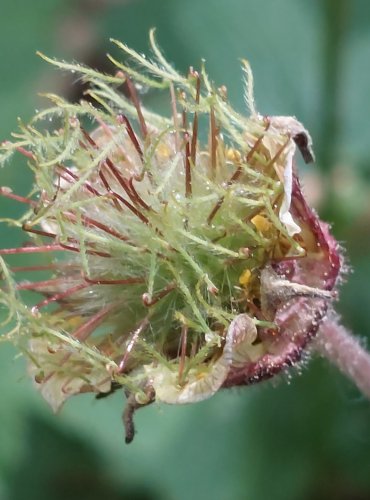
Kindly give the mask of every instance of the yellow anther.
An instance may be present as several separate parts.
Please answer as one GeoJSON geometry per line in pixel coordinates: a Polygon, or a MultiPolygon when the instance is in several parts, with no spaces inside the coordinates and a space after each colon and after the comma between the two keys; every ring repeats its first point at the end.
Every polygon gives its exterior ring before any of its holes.
{"type": "Polygon", "coordinates": [[[242,273],[239,278],[239,281],[240,285],[245,286],[247,286],[249,283],[250,282],[252,273],[251,272],[249,269],[245,269],[242,273]]]}
{"type": "Polygon", "coordinates": [[[263,216],[262,216],[258,214],[252,218],[251,221],[256,228],[256,229],[262,233],[266,232],[270,229],[272,225],[270,221],[263,216]]]}

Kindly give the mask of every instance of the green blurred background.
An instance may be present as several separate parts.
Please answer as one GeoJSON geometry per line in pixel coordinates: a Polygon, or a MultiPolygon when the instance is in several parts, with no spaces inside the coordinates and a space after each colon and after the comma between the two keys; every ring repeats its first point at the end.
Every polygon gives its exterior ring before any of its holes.
{"type": "MultiPolygon", "coordinates": [[[[0,141],[9,137],[19,115],[26,120],[44,103],[35,94],[42,91],[60,92],[75,100],[81,91],[71,77],[49,67],[34,54],[36,50],[65,59],[73,59],[110,71],[104,55],[109,49],[109,36],[120,39],[141,52],[147,51],[149,27],[156,26],[158,39],[169,60],[182,71],[206,58],[209,73],[218,85],[226,83],[232,103],[241,111],[245,110],[239,58],[249,58],[254,72],[258,108],[262,114],[295,115],[312,132],[318,164],[302,170],[307,194],[324,218],[332,222],[334,235],[343,242],[352,271],[346,278],[339,306],[345,324],[364,338],[370,331],[369,283],[370,277],[370,96],[370,3],[366,0],[0,0],[0,141]]],[[[124,397],[120,393],[98,402],[90,394],[69,400],[60,415],[55,418],[25,376],[24,361],[8,345],[0,345],[0,500],[116,499],[181,500],[282,500],[309,499],[370,500],[370,404],[335,369],[316,358],[301,373],[275,383],[224,392],[201,404],[183,407],[152,406],[137,413],[138,434],[132,445],[125,446],[121,418],[124,397]]],[[[0,185],[12,186],[16,192],[27,193],[32,181],[20,156],[0,172],[0,185]]],[[[22,243],[25,236],[1,224],[1,247],[22,243]]],[[[0,216],[17,215],[22,210],[17,204],[0,198],[0,216]]],[[[147,105],[156,105],[162,97],[150,94],[143,97],[147,105]]]]}

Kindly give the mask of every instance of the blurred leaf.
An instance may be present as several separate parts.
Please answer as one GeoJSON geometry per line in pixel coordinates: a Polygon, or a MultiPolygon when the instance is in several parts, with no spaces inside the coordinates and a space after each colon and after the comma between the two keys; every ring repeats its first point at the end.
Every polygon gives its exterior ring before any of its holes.
{"type": "MultiPolygon", "coordinates": [[[[137,413],[136,420],[138,433],[132,445],[125,447],[121,419],[123,396],[119,393],[102,401],[94,401],[91,395],[71,400],[57,417],[52,416],[26,378],[23,362],[13,361],[14,350],[0,345],[0,389],[2,396],[0,415],[0,493],[15,499],[39,500],[62,497],[94,498],[95,493],[111,498],[131,498],[241,500],[277,500],[316,499],[364,500],[370,497],[370,407],[345,380],[325,363],[314,362],[290,383],[227,391],[201,404],[183,407],[152,406],[137,413]]],[[[190,64],[198,67],[202,57],[206,58],[208,71],[217,84],[226,84],[232,101],[241,111],[245,110],[239,57],[249,58],[254,72],[257,102],[261,113],[295,115],[311,130],[317,150],[321,152],[332,139],[337,144],[334,162],[349,168],[357,178],[353,193],[339,192],[329,214],[340,237],[348,239],[354,270],[342,292],[341,308],[347,325],[360,335],[370,332],[369,283],[370,274],[367,193],[369,185],[369,140],[370,32],[368,25],[370,6],[367,0],[347,1],[346,25],[341,49],[339,74],[335,84],[339,90],[338,117],[338,137],[321,131],[327,112],[323,99],[326,41],[324,3],[299,0],[133,0],[108,3],[91,22],[104,40],[99,52],[113,51],[108,42],[109,37],[120,39],[141,52],[147,53],[149,28],[156,25],[158,39],[168,59],[185,72],[190,64]],[[368,176],[359,177],[359,171],[366,172],[368,176]]],[[[0,36],[2,55],[0,94],[0,138],[6,138],[15,127],[18,114],[27,119],[35,105],[34,93],[41,90],[54,90],[39,75],[56,74],[35,56],[36,49],[63,57],[65,49],[56,43],[55,33],[67,14],[73,16],[73,9],[83,9],[87,19],[93,10],[90,0],[67,2],[60,0],[3,0],[1,5],[0,36]]],[[[1,185],[12,185],[15,191],[27,192],[31,175],[24,175],[24,161],[19,158],[1,172],[1,185]]],[[[23,240],[22,235],[1,226],[2,246],[23,240]]],[[[0,199],[0,214],[20,211],[19,207],[0,199]]],[[[165,97],[142,96],[156,107],[165,97]]]]}
{"type": "Polygon", "coordinates": [[[26,445],[24,454],[9,480],[10,500],[25,500],[30,498],[30,491],[33,498],[40,500],[63,500],[67,498],[71,500],[100,500],[105,497],[114,500],[149,500],[156,497],[155,493],[148,493],[146,486],[134,486],[124,481],[118,485],[103,466],[102,461],[93,446],[82,439],[76,434],[66,433],[53,423],[47,421],[34,414],[30,413],[25,416],[26,429],[25,433],[26,445]]]}

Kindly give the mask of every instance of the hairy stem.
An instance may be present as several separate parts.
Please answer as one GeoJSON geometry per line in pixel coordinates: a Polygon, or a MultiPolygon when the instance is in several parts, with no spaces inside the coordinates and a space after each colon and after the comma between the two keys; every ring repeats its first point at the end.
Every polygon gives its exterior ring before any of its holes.
{"type": "Polygon", "coordinates": [[[339,318],[333,313],[324,321],[320,329],[316,342],[316,347],[319,352],[337,366],[341,372],[351,379],[362,393],[370,399],[370,354],[364,349],[359,340],[355,337],[344,327],[338,323],[339,318]]]}

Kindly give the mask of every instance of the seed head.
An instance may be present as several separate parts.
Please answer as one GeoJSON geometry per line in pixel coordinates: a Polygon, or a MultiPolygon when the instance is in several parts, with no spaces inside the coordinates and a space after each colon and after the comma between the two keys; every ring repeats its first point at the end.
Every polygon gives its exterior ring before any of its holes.
{"type": "Polygon", "coordinates": [[[299,185],[293,159],[298,146],[306,162],[313,159],[311,139],[304,127],[293,117],[268,117],[259,115],[254,107],[252,75],[247,61],[242,63],[246,77],[246,99],[251,114],[247,117],[238,114],[228,103],[225,86],[218,89],[211,83],[204,67],[181,76],[163,57],[151,32],[152,61],[119,42],[112,41],[136,62],[135,69],[110,58],[117,71],[113,77],[82,66],[46,59],[60,69],[73,71],[89,84],[88,101],[72,104],[57,95],[47,94],[52,106],[36,114],[28,125],[22,125],[14,141],[2,144],[2,162],[18,151],[27,157],[36,182],[28,198],[16,195],[8,188],[1,188],[2,195],[27,204],[28,209],[20,220],[12,222],[27,233],[29,240],[23,247],[0,249],[0,255],[42,254],[35,265],[8,267],[2,258],[1,302],[8,308],[10,329],[6,338],[16,343],[29,359],[29,370],[43,396],[56,411],[70,395],[91,391],[101,395],[122,386],[130,402],[125,411],[126,441],[133,439],[132,411],[155,400],[173,404],[190,403],[206,399],[223,387],[251,384],[273,376],[298,361],[326,313],[341,265],[336,245],[326,226],[306,204],[299,185]],[[152,113],[141,105],[140,89],[144,87],[168,93],[168,116],[152,113]],[[22,271],[32,276],[30,281],[16,278],[22,271]]]}

